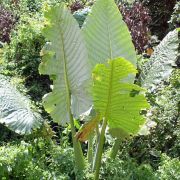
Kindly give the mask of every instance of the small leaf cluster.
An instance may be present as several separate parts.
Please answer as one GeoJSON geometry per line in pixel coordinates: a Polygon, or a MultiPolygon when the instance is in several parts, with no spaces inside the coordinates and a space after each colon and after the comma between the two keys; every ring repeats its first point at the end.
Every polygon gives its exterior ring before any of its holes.
{"type": "Polygon", "coordinates": [[[174,11],[169,22],[170,29],[172,29],[180,27],[180,2],[177,2],[174,8],[174,11]]]}
{"type": "MultiPolygon", "coordinates": [[[[149,164],[145,164],[139,165],[131,158],[128,157],[124,160],[117,158],[115,160],[107,159],[105,157],[104,157],[101,170],[101,179],[112,180],[116,180],[121,179],[126,180],[135,179],[152,180],[156,180],[156,175],[152,168],[149,164]],[[105,163],[105,158],[106,160],[106,162],[105,163]]],[[[106,156],[108,156],[107,154],[106,156]]]]}
{"type": "Polygon", "coordinates": [[[180,179],[180,163],[179,158],[176,158],[172,159],[166,155],[164,153],[161,158],[161,162],[159,167],[157,171],[157,174],[160,180],[165,180],[169,179],[178,180],[180,179]]]}
{"type": "Polygon", "coordinates": [[[10,35],[11,31],[14,27],[16,22],[16,19],[12,12],[4,7],[3,5],[0,5],[0,41],[4,43],[6,42],[9,43],[10,41],[10,35]]]}
{"type": "Polygon", "coordinates": [[[157,0],[159,1],[153,0],[138,0],[143,3],[143,5],[149,9],[150,14],[149,14],[152,20],[149,27],[152,34],[152,35],[156,35],[158,38],[158,39],[162,40],[169,31],[169,27],[168,22],[169,21],[174,10],[173,9],[177,1],[178,0],[157,0]]]}
{"type": "Polygon", "coordinates": [[[150,31],[149,26],[151,22],[151,18],[149,14],[149,10],[147,7],[143,6],[143,4],[139,2],[136,2],[131,5],[123,4],[118,6],[120,7],[119,8],[122,13],[124,20],[128,26],[129,29],[131,33],[133,42],[137,51],[140,53],[144,52],[146,44],[147,46],[150,36],[150,31]]]}

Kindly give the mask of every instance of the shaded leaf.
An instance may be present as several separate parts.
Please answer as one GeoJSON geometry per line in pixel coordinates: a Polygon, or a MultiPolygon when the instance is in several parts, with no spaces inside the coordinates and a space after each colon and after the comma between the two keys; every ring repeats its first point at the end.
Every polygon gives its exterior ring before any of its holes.
{"type": "Polygon", "coordinates": [[[18,92],[3,75],[0,75],[0,123],[1,123],[5,124],[8,128],[20,134],[29,134],[33,131],[32,130],[40,127],[43,121],[41,115],[33,111],[30,106],[30,100],[18,92]]]}
{"type": "Polygon", "coordinates": [[[168,34],[156,48],[153,54],[149,60],[144,66],[141,74],[140,77],[141,82],[142,86],[151,90],[154,90],[158,85],[164,81],[166,81],[169,77],[170,76],[174,66],[176,66],[176,61],[178,57],[178,48],[180,45],[180,41],[178,38],[178,32],[179,31],[175,30],[168,33],[168,34]]]}

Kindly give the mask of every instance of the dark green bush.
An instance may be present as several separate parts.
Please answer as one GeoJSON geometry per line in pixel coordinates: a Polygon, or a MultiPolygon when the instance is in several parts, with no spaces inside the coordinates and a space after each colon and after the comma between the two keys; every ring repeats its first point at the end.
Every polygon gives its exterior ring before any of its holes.
{"type": "Polygon", "coordinates": [[[0,124],[0,146],[4,144],[5,143],[14,141],[18,139],[20,139],[21,136],[10,130],[2,124],[0,124]]]}
{"type": "Polygon", "coordinates": [[[103,161],[103,165],[101,169],[101,179],[112,180],[120,180],[118,179],[127,180],[142,180],[140,179],[147,180],[155,180],[155,173],[150,165],[146,164],[139,165],[132,159],[128,158],[125,160],[121,160],[118,158],[114,159],[116,160],[112,160],[108,159],[108,161],[103,161]]]}
{"type": "Polygon", "coordinates": [[[49,79],[45,76],[40,76],[38,72],[38,67],[41,60],[40,53],[41,50],[45,42],[45,41],[44,37],[40,34],[40,29],[42,25],[40,17],[36,16],[32,18],[28,16],[23,16],[22,15],[21,20],[16,28],[17,29],[13,31],[11,35],[11,40],[10,44],[5,46],[3,52],[4,50],[3,58],[5,67],[4,68],[4,74],[12,76],[22,77],[20,78],[24,79],[24,83],[28,91],[27,94],[31,95],[32,99],[36,101],[40,101],[42,97],[49,89],[49,83],[50,83],[49,79]]]}
{"type": "Polygon", "coordinates": [[[16,22],[16,19],[11,11],[6,9],[3,5],[0,5],[0,42],[5,42],[9,43],[10,41],[10,35],[11,31],[14,27],[16,22]]]}
{"type": "Polygon", "coordinates": [[[180,2],[177,2],[174,8],[174,11],[169,22],[170,29],[172,29],[180,27],[180,2]]]}
{"type": "Polygon", "coordinates": [[[75,12],[74,13],[73,15],[75,19],[76,19],[79,24],[79,25],[81,28],[83,24],[86,18],[86,17],[91,10],[89,9],[91,8],[86,7],[88,8],[85,8],[81,10],[79,10],[75,12]]]}
{"type": "Polygon", "coordinates": [[[27,143],[23,141],[18,145],[12,145],[8,144],[5,146],[0,147],[0,177],[10,179],[27,179],[31,180],[42,179],[46,179],[59,178],[66,179],[74,173],[73,151],[71,148],[63,149],[61,147],[54,145],[46,140],[39,138],[41,139],[36,139],[31,143],[27,143]]]}
{"type": "Polygon", "coordinates": [[[169,28],[168,21],[170,20],[171,16],[172,12],[173,14],[173,9],[176,3],[176,0],[142,0],[138,0],[141,2],[150,10],[150,15],[152,19],[152,23],[150,24],[150,28],[152,35],[154,35],[158,36],[159,39],[162,40],[168,32],[169,28]]]}
{"type": "Polygon", "coordinates": [[[177,158],[172,159],[167,156],[168,155],[163,154],[162,156],[162,160],[157,172],[157,177],[161,180],[179,180],[180,178],[180,160],[177,158]]]}

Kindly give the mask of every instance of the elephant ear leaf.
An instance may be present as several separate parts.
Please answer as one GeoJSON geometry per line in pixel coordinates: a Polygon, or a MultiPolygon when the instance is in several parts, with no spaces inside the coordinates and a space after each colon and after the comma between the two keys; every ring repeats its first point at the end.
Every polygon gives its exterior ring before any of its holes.
{"type": "Polygon", "coordinates": [[[53,88],[52,92],[46,95],[43,99],[43,103],[46,110],[50,114],[54,121],[60,124],[64,125],[69,122],[71,113],[72,112],[73,116],[77,118],[82,113],[86,111],[90,108],[91,104],[91,99],[88,92],[89,83],[91,78],[88,62],[88,57],[85,46],[83,38],[78,24],[70,12],[67,8],[63,2],[61,4],[53,7],[45,13],[47,24],[43,31],[44,36],[50,41],[46,46],[43,52],[44,56],[42,62],[39,67],[39,72],[42,74],[46,74],[53,78],[53,88]]]}
{"type": "Polygon", "coordinates": [[[133,135],[137,134],[141,126],[145,123],[144,118],[140,114],[141,110],[150,107],[146,100],[145,96],[139,92],[144,90],[135,84],[125,83],[124,80],[129,74],[136,74],[136,69],[132,64],[126,60],[122,58],[118,58],[113,60],[109,60],[107,64],[98,64],[95,68],[93,72],[93,79],[94,83],[93,92],[94,107],[97,109],[101,116],[105,118],[108,124],[110,129],[110,133],[114,136],[118,136],[118,138],[124,138],[133,135]]]}
{"type": "Polygon", "coordinates": [[[114,1],[115,0],[97,0],[92,8],[92,11],[88,15],[84,24],[83,25],[82,29],[88,51],[89,60],[91,64],[92,70],[96,64],[101,63],[106,63],[106,59],[113,59],[118,57],[122,57],[128,60],[136,66],[136,54],[135,50],[130,33],[127,26],[123,20],[120,12],[114,1]]]}
{"type": "Polygon", "coordinates": [[[178,66],[176,65],[176,61],[178,58],[178,53],[180,44],[180,40],[178,36],[179,31],[175,29],[174,31],[169,32],[165,38],[162,41],[156,48],[153,54],[149,60],[144,66],[141,74],[140,77],[141,82],[142,86],[152,91],[158,87],[158,85],[167,80],[171,74],[171,73],[173,70],[173,66],[178,66]]]}
{"type": "Polygon", "coordinates": [[[25,97],[18,92],[15,87],[14,88],[6,78],[2,75],[0,75],[0,123],[1,123],[5,124],[8,128],[20,134],[30,134],[32,130],[40,127],[43,121],[41,115],[33,111],[30,107],[30,100],[25,97]]]}

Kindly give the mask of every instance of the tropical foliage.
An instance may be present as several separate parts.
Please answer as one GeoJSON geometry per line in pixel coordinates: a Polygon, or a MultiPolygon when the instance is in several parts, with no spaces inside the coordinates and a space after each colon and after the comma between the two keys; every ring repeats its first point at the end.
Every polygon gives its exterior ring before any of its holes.
{"type": "Polygon", "coordinates": [[[0,179],[110,179],[135,179],[139,180],[143,179],[148,180],[179,179],[179,148],[180,136],[179,125],[179,57],[180,39],[178,25],[178,2],[174,8],[175,0],[166,8],[167,2],[156,2],[157,8],[151,5],[153,1],[138,1],[90,0],[77,1],[42,0],[38,1],[20,0],[0,0],[1,6],[3,10],[0,14],[0,56],[0,166],[0,179]],[[163,34],[159,30],[160,22],[165,25],[163,34]],[[160,9],[165,9],[157,20],[157,15],[160,9]],[[6,36],[9,39],[3,40],[6,36]]]}
{"type": "Polygon", "coordinates": [[[17,133],[22,134],[26,134],[31,133],[33,129],[38,128],[39,128],[43,121],[42,117],[37,113],[32,111],[31,109],[29,100],[25,97],[23,97],[8,81],[4,76],[0,75],[0,113],[1,111],[0,118],[0,123],[3,123],[9,128],[17,133]]]}
{"type": "Polygon", "coordinates": [[[156,48],[153,54],[149,60],[144,66],[143,70],[141,74],[141,78],[142,86],[152,90],[162,83],[168,79],[171,74],[173,70],[173,67],[177,67],[177,66],[176,62],[178,58],[179,44],[178,30],[175,29],[174,31],[170,32],[156,48]]]}

